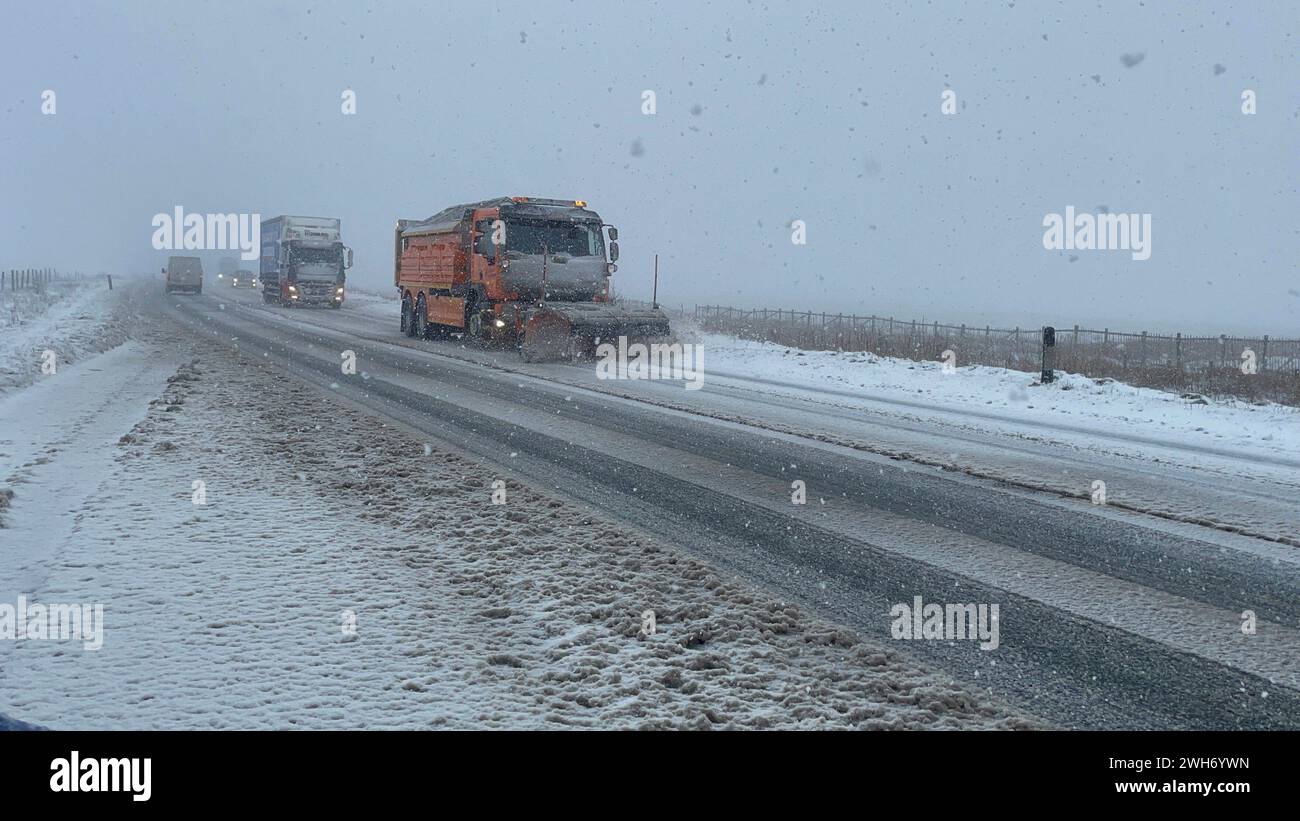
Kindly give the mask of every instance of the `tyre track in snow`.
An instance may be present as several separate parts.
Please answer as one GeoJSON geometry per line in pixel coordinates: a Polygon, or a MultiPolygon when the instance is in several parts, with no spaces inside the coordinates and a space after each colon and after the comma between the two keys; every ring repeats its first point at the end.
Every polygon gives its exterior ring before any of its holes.
{"type": "Polygon", "coordinates": [[[1267,622],[1269,616],[1296,624],[1296,565],[1239,550],[1005,493],[982,484],[857,454],[582,391],[577,401],[569,387],[393,346],[274,320],[271,313],[197,300],[175,304],[219,340],[259,349],[279,365],[319,385],[336,385],[340,395],[541,483],[801,600],[878,641],[889,641],[888,606],[920,595],[929,602],[999,602],[1003,609],[1002,649],[984,654],[965,642],[911,641],[901,648],[1062,725],[1088,727],[1300,727],[1295,661],[1300,644],[1294,630],[1267,622]],[[836,489],[828,504],[795,510],[788,500],[789,465],[798,465],[816,497],[819,484],[836,489]],[[340,341],[356,351],[368,378],[339,375],[340,341]],[[1265,619],[1255,637],[1239,636],[1236,611],[1249,605],[1265,619]]]}

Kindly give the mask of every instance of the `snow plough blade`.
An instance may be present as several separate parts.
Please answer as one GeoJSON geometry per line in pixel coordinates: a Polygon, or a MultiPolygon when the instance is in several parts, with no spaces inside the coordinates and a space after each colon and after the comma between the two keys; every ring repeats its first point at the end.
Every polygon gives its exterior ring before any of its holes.
{"type": "Polygon", "coordinates": [[[670,332],[668,316],[659,308],[627,308],[607,303],[585,302],[581,303],[548,303],[536,308],[530,313],[521,347],[522,358],[530,362],[572,359],[593,351],[599,341],[617,342],[620,335],[634,341],[667,336],[670,332]]]}

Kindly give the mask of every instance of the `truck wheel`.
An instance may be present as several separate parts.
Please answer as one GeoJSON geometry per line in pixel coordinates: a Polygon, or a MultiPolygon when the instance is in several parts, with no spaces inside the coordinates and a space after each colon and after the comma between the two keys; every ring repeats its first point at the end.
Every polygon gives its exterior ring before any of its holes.
{"type": "Polygon", "coordinates": [[[481,347],[487,345],[487,339],[484,334],[483,319],[482,313],[476,310],[470,315],[465,336],[467,343],[481,347]]]}
{"type": "Polygon", "coordinates": [[[417,300],[415,308],[413,335],[418,338],[423,339],[429,339],[429,324],[427,316],[427,307],[423,294],[417,300]]]}
{"type": "Polygon", "coordinates": [[[409,297],[403,297],[402,304],[401,330],[405,336],[409,337],[414,335],[414,311],[409,297]]]}

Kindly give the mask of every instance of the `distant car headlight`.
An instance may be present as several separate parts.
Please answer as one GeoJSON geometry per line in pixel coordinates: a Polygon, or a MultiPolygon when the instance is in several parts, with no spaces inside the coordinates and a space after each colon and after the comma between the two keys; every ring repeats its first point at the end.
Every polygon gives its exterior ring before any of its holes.
{"type": "Polygon", "coordinates": [[[496,319],[493,325],[497,328],[501,328],[505,327],[505,322],[500,319],[496,319]]]}
{"type": "Polygon", "coordinates": [[[288,285],[288,289],[292,294],[292,292],[296,292],[296,286],[292,285],[288,285]]]}
{"type": "Polygon", "coordinates": [[[344,288],[342,287],[338,287],[336,293],[341,294],[345,293],[344,292],[344,288]]]}

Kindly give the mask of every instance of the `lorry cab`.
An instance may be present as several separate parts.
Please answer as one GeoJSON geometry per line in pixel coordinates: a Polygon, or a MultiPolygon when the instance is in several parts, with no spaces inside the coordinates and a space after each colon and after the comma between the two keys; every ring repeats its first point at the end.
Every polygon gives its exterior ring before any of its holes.
{"type": "Polygon", "coordinates": [[[346,270],[352,266],[352,250],[342,243],[340,219],[332,218],[280,216],[262,222],[262,249],[260,275],[264,301],[288,306],[316,304],[339,308],[345,299],[346,270]]]}
{"type": "Polygon", "coordinates": [[[475,252],[472,256],[471,271],[478,270],[487,282],[496,286],[497,294],[489,287],[488,296],[494,299],[581,301],[605,301],[608,297],[609,278],[613,272],[612,260],[607,262],[602,220],[599,215],[587,209],[582,201],[561,201],[517,197],[503,207],[475,210],[475,252]]]}
{"type": "Polygon", "coordinates": [[[236,259],[232,257],[222,257],[218,263],[218,267],[217,280],[228,282],[238,276],[237,271],[238,264],[236,259]]]}

